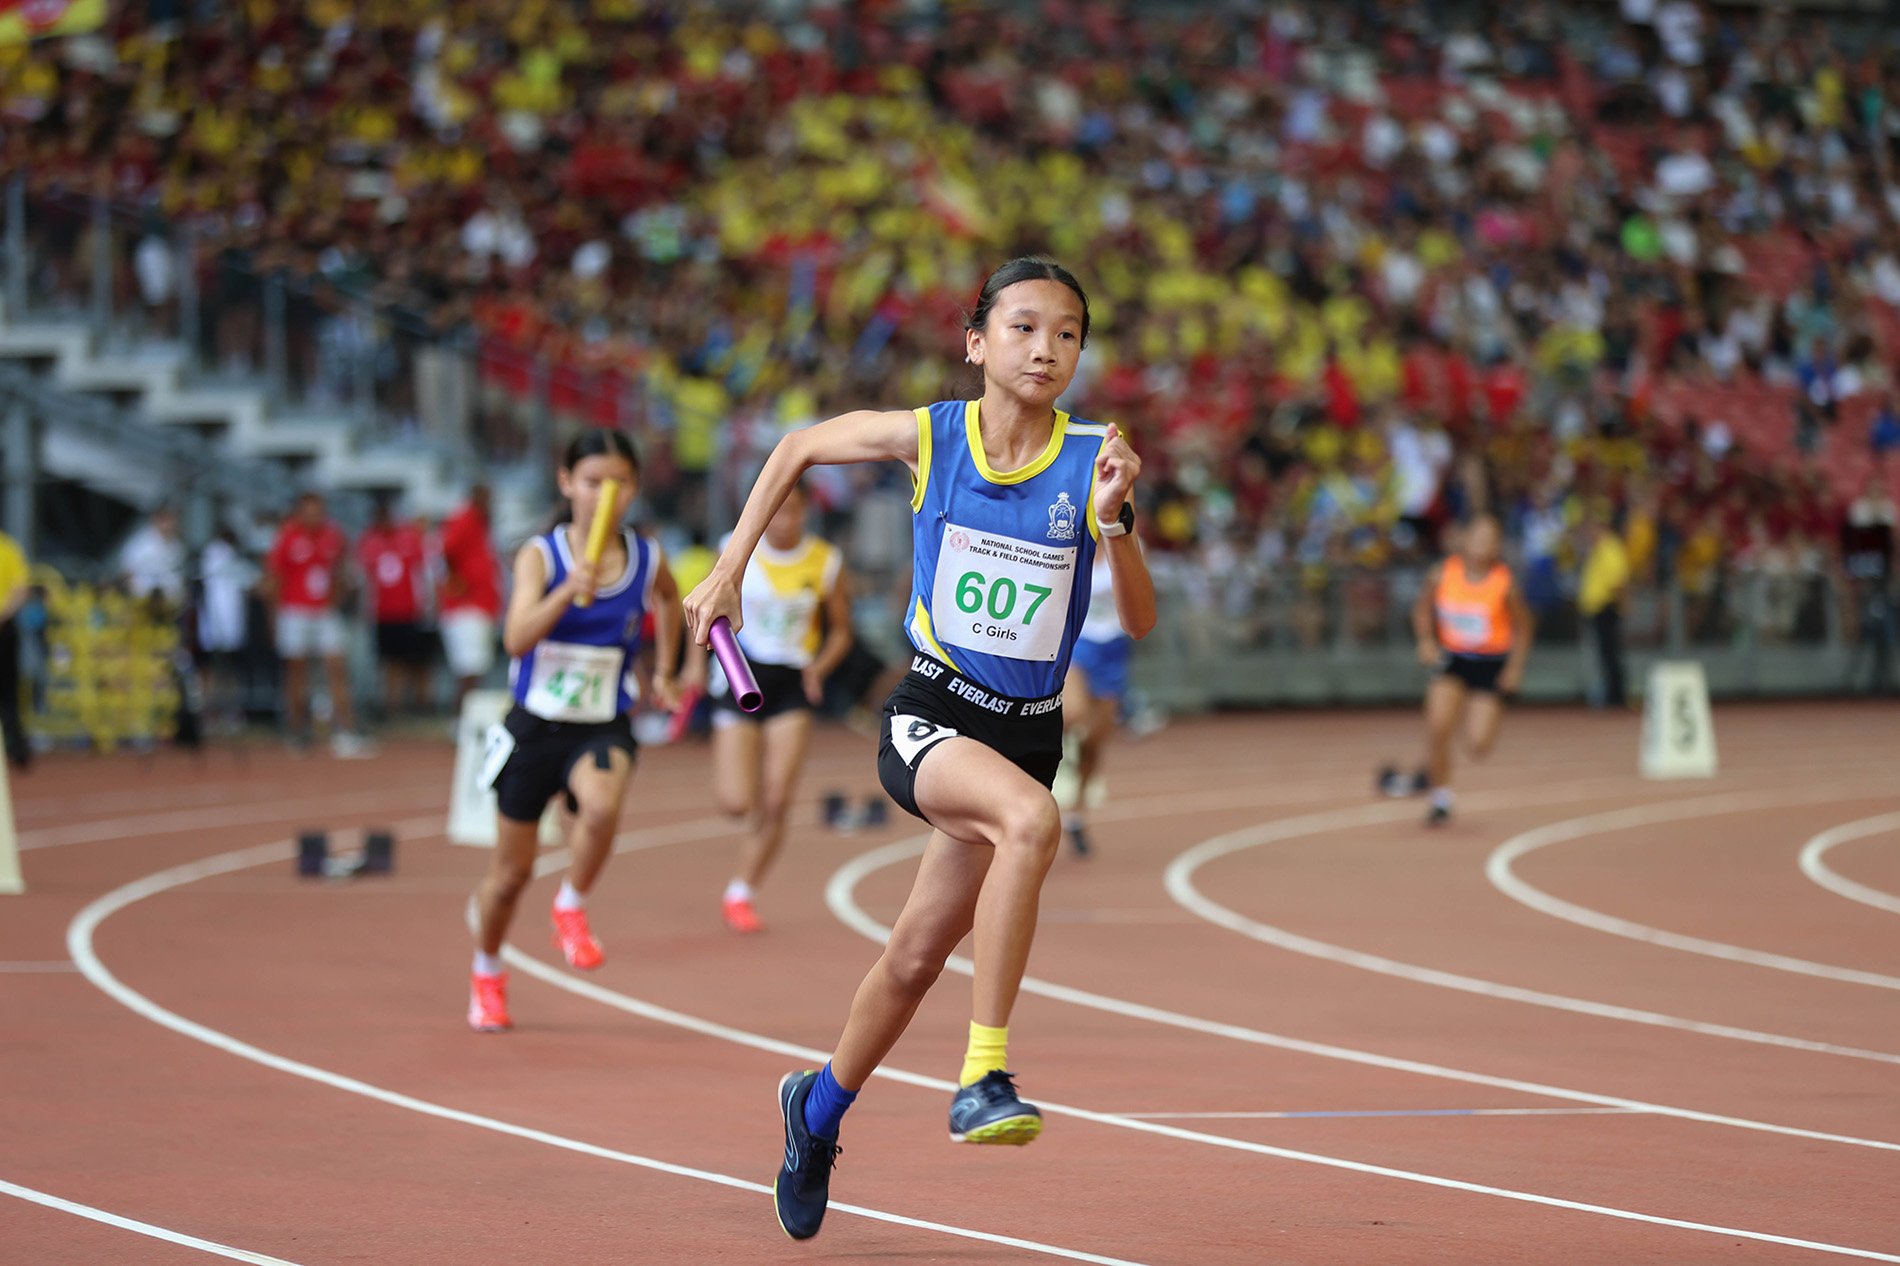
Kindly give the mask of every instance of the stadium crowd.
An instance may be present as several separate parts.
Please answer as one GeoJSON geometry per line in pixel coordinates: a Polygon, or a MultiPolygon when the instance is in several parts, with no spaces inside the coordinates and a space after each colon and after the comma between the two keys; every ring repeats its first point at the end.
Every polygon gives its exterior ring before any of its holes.
{"type": "MultiPolygon", "coordinates": [[[[311,296],[291,338],[319,382],[366,355],[386,379],[406,373],[405,346],[436,338],[479,349],[479,445],[490,459],[520,453],[529,413],[628,426],[651,441],[651,484],[685,514],[716,467],[717,424],[764,437],[849,401],[924,402],[965,388],[957,319],[988,264],[1020,249],[1054,253],[1089,284],[1097,328],[1072,403],[1133,432],[1149,465],[1147,530],[1189,572],[1316,595],[1433,550],[1441,526],[1474,506],[1499,510],[1540,608],[1571,601],[1588,521],[1616,523],[1636,573],[1681,591],[1701,620],[1723,620],[1722,579],[1749,572],[1796,581],[1835,570],[1852,509],[1888,522],[1900,423],[1891,368],[1900,344],[1900,69],[1887,31],[1770,7],[1740,14],[1690,0],[1624,0],[1618,5],[1282,2],[1260,10],[1098,4],[788,3],[715,9],[632,0],[426,3],[248,0],[156,25],[128,7],[107,33],[68,41],[59,61],[0,49],[5,162],[43,199],[104,195],[193,234],[216,354],[235,366],[258,362],[260,277],[283,271],[311,296]],[[382,317],[365,323],[348,297],[372,298],[382,317]]],[[[46,249],[41,266],[77,286],[78,236],[46,249]]],[[[132,277],[152,305],[171,294],[162,251],[132,277]]],[[[1766,599],[1768,635],[1792,631],[1795,603],[1766,599]]],[[[1295,621],[1303,641],[1323,635],[1317,600],[1295,621]]],[[[424,405],[400,382],[387,394],[398,414],[424,405]]]]}

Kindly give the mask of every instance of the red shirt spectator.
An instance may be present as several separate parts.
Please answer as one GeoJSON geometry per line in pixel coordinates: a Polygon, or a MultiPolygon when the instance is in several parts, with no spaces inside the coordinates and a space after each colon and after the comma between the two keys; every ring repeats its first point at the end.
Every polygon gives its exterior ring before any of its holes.
{"type": "Polygon", "coordinates": [[[445,612],[460,610],[475,610],[497,619],[502,611],[499,563],[490,538],[485,498],[479,497],[444,521],[441,534],[441,547],[446,574],[441,589],[441,609],[445,612]]]}
{"type": "Polygon", "coordinates": [[[321,500],[304,498],[295,514],[283,524],[267,560],[267,569],[274,582],[278,605],[284,609],[319,612],[333,608],[337,599],[338,569],[347,554],[348,542],[341,528],[325,516],[321,500]]]}
{"type": "Polygon", "coordinates": [[[358,544],[358,557],[370,590],[373,617],[378,624],[406,624],[418,622],[422,615],[422,587],[425,564],[424,534],[413,524],[380,517],[364,534],[358,544]]]}
{"type": "Polygon", "coordinates": [[[1528,388],[1524,373],[1518,366],[1506,361],[1494,367],[1484,375],[1481,388],[1486,404],[1490,420],[1497,425],[1508,424],[1513,417],[1528,388]]]}
{"type": "Polygon", "coordinates": [[[1328,415],[1337,425],[1346,430],[1355,429],[1360,423],[1361,408],[1357,390],[1343,366],[1335,359],[1329,358],[1323,373],[1323,382],[1328,415]]]}

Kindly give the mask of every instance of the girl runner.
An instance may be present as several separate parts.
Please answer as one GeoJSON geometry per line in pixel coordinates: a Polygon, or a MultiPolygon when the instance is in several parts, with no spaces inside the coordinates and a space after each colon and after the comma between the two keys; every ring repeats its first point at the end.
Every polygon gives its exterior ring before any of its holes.
{"type": "Polygon", "coordinates": [[[555,939],[571,967],[592,970],[605,960],[588,924],[584,904],[611,850],[637,747],[630,724],[634,702],[632,669],[645,613],[654,611],[656,628],[654,695],[664,708],[677,708],[680,691],[674,680],[680,623],[679,594],[657,543],[624,529],[610,535],[597,563],[585,558],[587,534],[609,479],[616,484],[611,520],[618,525],[635,493],[640,466],[631,443],[616,430],[588,430],[571,442],[557,475],[571,512],[562,522],[518,551],[503,633],[515,706],[490,737],[482,774],[498,795],[498,834],[492,866],[477,895],[480,913],[468,1016],[472,1029],[488,1033],[511,1028],[500,952],[519,897],[532,877],[540,819],[551,797],[563,796],[572,860],[551,912],[555,939]]]}
{"type": "Polygon", "coordinates": [[[752,831],[741,851],[738,870],[722,897],[723,918],[734,931],[752,934],[763,926],[753,906],[755,894],[782,844],[792,792],[804,762],[814,708],[821,702],[825,680],[848,653],[853,641],[842,552],[806,530],[807,490],[798,483],[768,523],[760,547],[747,563],[741,584],[741,600],[749,619],[737,635],[764,699],[755,713],[741,711],[720,678],[713,683],[714,785],[722,808],[734,816],[752,818],[752,831]]]}
{"type": "Polygon", "coordinates": [[[765,465],[720,563],[685,602],[693,638],[703,646],[717,616],[741,622],[743,570],[771,519],[803,471],[812,465],[898,460],[913,470],[914,573],[907,631],[916,654],[885,706],[877,770],[888,794],[934,828],[907,903],[882,954],[859,988],[834,1055],[822,1070],[787,1074],[778,1088],[786,1148],[774,1187],[778,1219],[792,1238],[807,1239],[820,1229],[842,1113],[903,1032],[955,945],[974,928],[976,963],[969,1045],[948,1119],[953,1142],[1024,1144],[1041,1130],[1040,1113],[1017,1097],[1006,1060],[1007,1028],[1035,931],[1040,887],[1060,844],[1061,818],[1049,790],[1062,754],[1061,692],[1070,654],[1090,599],[1088,578],[1099,540],[1109,562],[1120,623],[1140,637],[1157,619],[1153,586],[1134,535],[1129,494],[1141,464],[1114,428],[1081,422],[1054,407],[1072,380],[1089,327],[1087,300],[1075,278],[1050,259],[1022,257],[989,276],[966,326],[966,357],[983,371],[983,396],[904,412],[854,411],[785,437],[765,465]]]}
{"type": "Polygon", "coordinates": [[[1461,550],[1433,568],[1422,585],[1412,614],[1420,662],[1434,671],[1425,700],[1427,778],[1432,794],[1426,824],[1436,827],[1449,821],[1454,797],[1450,786],[1453,733],[1463,715],[1468,746],[1475,759],[1486,757],[1497,739],[1505,696],[1517,691],[1533,639],[1534,619],[1508,566],[1500,559],[1500,528],[1490,515],[1478,515],[1461,532],[1461,550]]]}

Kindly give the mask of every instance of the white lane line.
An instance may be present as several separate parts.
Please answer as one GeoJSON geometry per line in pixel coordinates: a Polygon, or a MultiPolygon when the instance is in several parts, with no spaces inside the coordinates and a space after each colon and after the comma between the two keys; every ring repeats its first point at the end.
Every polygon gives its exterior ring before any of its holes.
{"type": "MultiPolygon", "coordinates": [[[[1026,976],[1021,991],[1098,1011],[1254,1045],[1387,1070],[1592,1105],[1625,1109],[1707,1124],[1887,1151],[1900,1151],[1900,1143],[1788,1126],[1487,1074],[1294,1037],[1151,1006],[1026,976]]],[[[881,945],[888,937],[890,929],[867,914],[855,899],[855,888],[868,874],[919,855],[928,837],[913,837],[863,853],[835,872],[827,886],[827,903],[840,922],[881,945]]],[[[954,954],[946,966],[964,975],[974,974],[972,961],[954,954]]]]}
{"type": "Polygon", "coordinates": [[[288,1260],[219,1243],[106,1211],[0,1179],[0,1193],[62,1212],[225,1258],[265,1266],[297,1266],[288,1260]]]}
{"type": "Polygon", "coordinates": [[[1900,977],[1834,965],[1666,931],[1563,900],[1526,881],[1512,869],[1516,860],[1550,845],[1606,833],[1691,818],[1740,813],[1842,797],[1774,792],[1760,792],[1709,796],[1663,804],[1647,805],[1569,819],[1520,833],[1497,847],[1486,860],[1486,877],[1501,893],[1534,910],[1599,932],[1692,954],[1845,983],[1900,991],[1900,977]]]}
{"type": "MultiPolygon", "coordinates": [[[[1636,1222],[1703,1232],[1869,1260],[1900,1262],[1900,1257],[1864,1249],[1703,1223],[1500,1187],[1195,1131],[1147,1120],[1055,1103],[1038,1096],[1035,1102],[1045,1116],[1066,1117],[1187,1142],[1422,1185],[1636,1222]]],[[[503,947],[507,962],[525,973],[574,994],[627,1013],[737,1045],[784,1056],[808,1064],[820,1064],[830,1057],[827,1052],[679,1012],[605,987],[567,973],[511,947],[503,947]]],[[[887,1066],[876,1069],[875,1077],[949,1095],[956,1090],[955,1082],[887,1066]]]]}
{"type": "MultiPolygon", "coordinates": [[[[93,944],[96,930],[107,917],[141,900],[198,880],[289,859],[295,852],[289,844],[278,842],[222,854],[162,871],[120,887],[89,903],[68,926],[67,943],[73,958],[89,981],[127,1008],[155,1024],[250,1062],[391,1106],[564,1150],[758,1195],[771,1195],[770,1185],[592,1144],[581,1140],[442,1105],[272,1053],[162,1007],[120,981],[98,957],[93,944]]],[[[1142,1266],[1136,1262],[834,1201],[830,1210],[879,1222],[1101,1266],[1142,1266]]],[[[723,818],[680,824],[664,842],[703,837],[687,829],[696,827],[708,835],[733,829],[723,818]]]]}
{"type": "MultiPolygon", "coordinates": [[[[111,914],[149,896],[209,876],[288,859],[292,848],[282,842],[233,852],[162,871],[109,892],[83,908],[68,927],[68,950],[92,983],[132,1011],[168,1029],[258,1064],[408,1110],[627,1164],[761,1194],[770,1190],[762,1184],[622,1152],[426,1101],[268,1052],[167,1010],[119,981],[95,954],[92,941],[98,925],[111,914]]],[[[1667,1217],[1482,1184],[1198,1132],[1043,1101],[1039,1106],[1048,1113],[1160,1136],[1340,1170],[1651,1225],[1665,1226],[1867,1260],[1900,1263],[1900,1256],[1860,1248],[1667,1217]]],[[[827,1054],[674,1012],[570,977],[508,948],[511,961],[580,995],[601,997],[611,1005],[746,1046],[822,1061],[827,1054]]],[[[1139,1266],[1117,1259],[836,1202],[830,1207],[851,1215],[1107,1266],[1139,1266]]],[[[895,1069],[879,1069],[878,1076],[949,1093],[956,1084],[895,1069]]],[[[685,838],[694,823],[681,823],[670,829],[685,838]]],[[[704,829],[723,824],[717,819],[704,819],[704,829]]]]}
{"type": "Polygon", "coordinates": [[[1849,841],[1900,829],[1900,812],[1878,816],[1840,825],[1818,834],[1807,842],[1799,856],[1800,869],[1815,883],[1851,900],[1891,913],[1900,914],[1900,896],[1864,885],[1839,874],[1826,864],[1824,856],[1830,849],[1849,841]]]}
{"type": "MultiPolygon", "coordinates": [[[[1163,877],[1169,896],[1208,922],[1268,945],[1351,967],[1427,985],[1574,1013],[1774,1047],[1900,1065],[1900,1055],[1699,1020],[1522,987],[1421,966],[1329,943],[1246,917],[1202,894],[1194,883],[1195,872],[1210,861],[1265,844],[1394,820],[1401,812],[1375,807],[1324,812],[1266,823],[1211,838],[1184,851],[1170,863],[1163,877]]],[[[1846,799],[1839,790],[1788,799],[1846,799]]],[[[1466,801],[1494,807],[1502,798],[1472,796],[1466,801]]]]}
{"type": "Polygon", "coordinates": [[[1116,1115],[1138,1120],[1293,1120],[1316,1119],[1484,1117],[1531,1117],[1609,1115],[1647,1115],[1632,1109],[1593,1107],[1558,1108],[1514,1108],[1391,1109],[1329,1110],[1142,1112],[1124,1112],[1116,1115]]]}

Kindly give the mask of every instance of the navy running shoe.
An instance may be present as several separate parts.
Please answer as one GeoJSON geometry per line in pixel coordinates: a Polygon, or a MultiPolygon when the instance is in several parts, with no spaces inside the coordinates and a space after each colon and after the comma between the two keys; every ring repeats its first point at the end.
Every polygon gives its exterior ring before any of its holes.
{"type": "Polygon", "coordinates": [[[819,1075],[815,1070],[785,1074],[778,1086],[778,1097],[785,1129],[785,1156],[773,1186],[777,1217],[782,1228],[792,1239],[803,1240],[817,1235],[828,1205],[828,1185],[833,1165],[841,1150],[834,1138],[828,1139],[811,1133],[806,1127],[804,1113],[806,1101],[819,1075]]]}
{"type": "Polygon", "coordinates": [[[1429,810],[1424,820],[1426,826],[1435,828],[1448,824],[1451,819],[1451,810],[1445,806],[1433,804],[1429,810]]]}
{"type": "Polygon", "coordinates": [[[1020,1100],[1014,1086],[1012,1073],[994,1070],[971,1085],[960,1088],[954,1096],[949,1114],[950,1137],[952,1142],[1020,1146],[1033,1141],[1041,1131],[1042,1119],[1039,1109],[1020,1100]]]}

